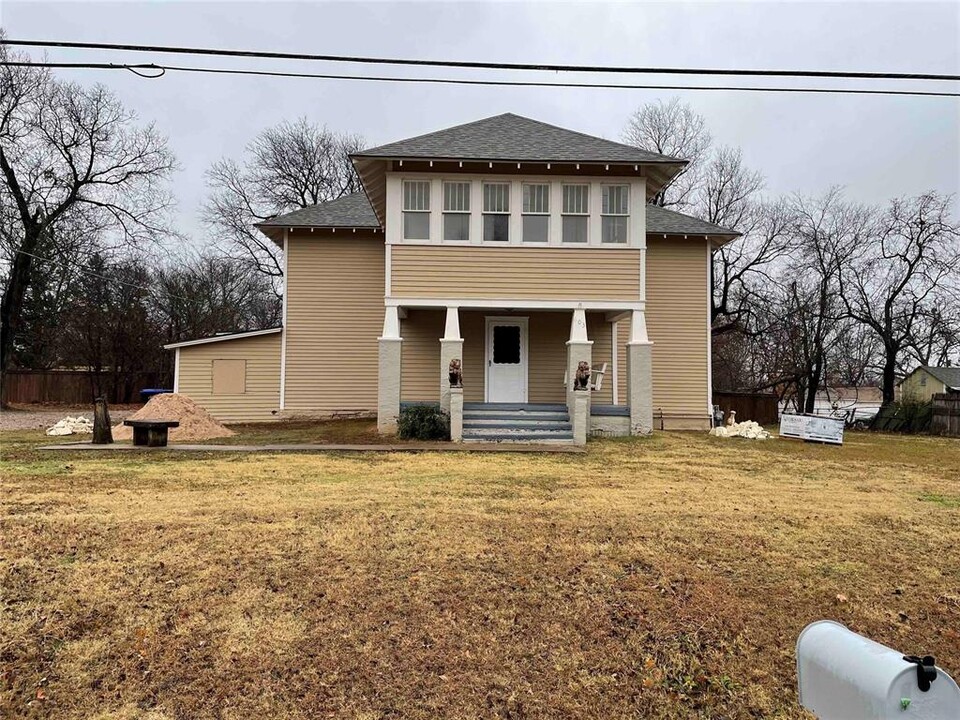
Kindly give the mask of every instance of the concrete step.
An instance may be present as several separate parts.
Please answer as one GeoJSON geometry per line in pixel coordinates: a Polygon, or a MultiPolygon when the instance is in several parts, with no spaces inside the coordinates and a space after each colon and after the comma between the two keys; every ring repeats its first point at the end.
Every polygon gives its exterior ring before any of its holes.
{"type": "Polygon", "coordinates": [[[486,428],[495,427],[515,429],[571,429],[571,422],[566,418],[549,419],[527,418],[487,418],[483,417],[469,418],[464,417],[464,428],[486,428]]]}
{"type": "Polygon", "coordinates": [[[512,413],[493,413],[471,412],[463,415],[465,421],[516,422],[566,422],[570,419],[567,414],[555,413],[530,414],[512,413]]]}
{"type": "Polygon", "coordinates": [[[488,426],[486,427],[473,427],[464,429],[464,436],[468,435],[473,437],[488,436],[498,436],[525,437],[534,435],[547,437],[572,435],[572,428],[568,427],[546,428],[528,428],[518,427],[488,426]]]}
{"type": "Polygon", "coordinates": [[[530,412],[567,412],[567,408],[565,404],[549,403],[496,403],[474,402],[464,402],[464,411],[488,411],[511,412],[523,411],[530,412]]]}
{"type": "Polygon", "coordinates": [[[543,433],[531,432],[515,434],[474,434],[465,432],[463,438],[463,442],[508,442],[521,443],[525,442],[538,443],[552,443],[569,444],[573,442],[573,437],[572,433],[543,433]]]}

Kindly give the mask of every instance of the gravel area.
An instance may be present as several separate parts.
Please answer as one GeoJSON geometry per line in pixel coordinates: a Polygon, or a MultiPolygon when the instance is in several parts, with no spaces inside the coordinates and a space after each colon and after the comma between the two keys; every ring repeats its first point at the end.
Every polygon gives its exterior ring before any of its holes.
{"type": "MultiPolygon", "coordinates": [[[[0,411],[0,431],[15,430],[46,429],[65,417],[75,417],[80,415],[93,419],[93,409],[91,405],[73,406],[49,405],[11,405],[11,407],[0,411]]],[[[119,405],[110,407],[111,422],[115,423],[124,419],[139,409],[140,405],[119,405]]]]}

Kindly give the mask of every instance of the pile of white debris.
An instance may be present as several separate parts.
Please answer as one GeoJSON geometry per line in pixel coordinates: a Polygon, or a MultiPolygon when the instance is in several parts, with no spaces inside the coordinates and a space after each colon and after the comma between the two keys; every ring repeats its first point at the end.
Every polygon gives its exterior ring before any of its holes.
{"type": "Polygon", "coordinates": [[[60,420],[46,431],[47,436],[62,436],[76,434],[85,434],[92,433],[94,426],[92,420],[79,416],[77,417],[67,417],[60,420]]]}
{"type": "Polygon", "coordinates": [[[763,440],[769,439],[773,436],[759,424],[753,421],[746,421],[729,425],[716,427],[710,430],[710,434],[718,437],[729,438],[736,437],[763,440]]]}

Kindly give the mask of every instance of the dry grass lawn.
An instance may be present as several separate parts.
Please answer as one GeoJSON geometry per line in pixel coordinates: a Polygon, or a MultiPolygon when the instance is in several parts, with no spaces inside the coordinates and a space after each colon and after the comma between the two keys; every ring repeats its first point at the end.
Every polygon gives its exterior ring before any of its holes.
{"type": "Polygon", "coordinates": [[[651,439],[595,442],[582,456],[425,454],[313,455],[41,454],[38,433],[2,433],[0,516],[0,716],[75,718],[661,718],[797,718],[793,648],[798,632],[809,622],[826,616],[910,653],[932,653],[955,678],[960,670],[960,442],[943,439],[852,434],[841,449],[778,440],[765,443],[714,439],[699,434],[661,433],[651,439]]]}

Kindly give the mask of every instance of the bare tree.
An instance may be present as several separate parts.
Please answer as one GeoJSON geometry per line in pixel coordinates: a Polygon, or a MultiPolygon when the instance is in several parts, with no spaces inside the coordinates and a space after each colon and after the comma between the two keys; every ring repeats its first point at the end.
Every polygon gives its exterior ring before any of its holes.
{"type": "MultiPolygon", "coordinates": [[[[953,288],[945,287],[935,294],[933,298],[921,307],[908,344],[912,357],[906,358],[907,363],[914,361],[926,366],[948,366],[960,363],[960,292],[953,288]]],[[[911,369],[905,365],[899,369],[905,372],[911,369]]]]}
{"type": "Polygon", "coordinates": [[[204,208],[204,220],[228,255],[249,261],[261,273],[274,280],[274,288],[279,296],[283,271],[282,253],[276,245],[254,228],[253,224],[279,214],[338,198],[360,190],[360,185],[348,155],[363,146],[361,136],[337,133],[302,119],[292,123],[285,122],[263,131],[247,146],[245,157],[240,161],[224,159],[214,163],[207,173],[210,194],[204,208]]]}
{"type": "Polygon", "coordinates": [[[62,241],[71,234],[59,231],[66,226],[85,227],[99,241],[134,244],[165,234],[164,218],[171,201],[162,184],[176,166],[172,154],[152,125],[136,126],[134,117],[102,86],[87,88],[59,81],[41,69],[12,67],[1,63],[28,58],[0,45],[0,204],[1,236],[8,265],[0,308],[0,374],[9,367],[35,262],[63,250],[62,241]]]}
{"type": "Polygon", "coordinates": [[[799,262],[787,269],[796,313],[801,321],[800,330],[801,405],[804,412],[814,412],[816,394],[831,373],[830,361],[846,329],[843,319],[849,314],[844,311],[841,296],[842,280],[847,271],[847,263],[852,248],[861,247],[869,243],[874,215],[871,209],[845,202],[839,188],[833,188],[820,198],[813,200],[796,199],[797,237],[800,247],[799,262]]]}
{"type": "Polygon", "coordinates": [[[675,98],[666,103],[659,101],[647,104],[637,109],[629,119],[623,133],[624,142],[639,148],[661,154],[688,160],[686,167],[658,192],[651,202],[656,205],[682,210],[692,203],[692,194],[699,183],[702,166],[706,161],[712,140],[704,119],[689,106],[675,98]]]}
{"type": "Polygon", "coordinates": [[[880,216],[870,242],[847,244],[850,270],[841,275],[840,293],[849,316],[872,330],[880,343],[882,355],[881,384],[884,404],[894,401],[897,372],[904,353],[918,338],[925,319],[930,320],[931,301],[940,290],[956,287],[960,264],[960,225],[951,220],[951,198],[930,191],[917,197],[893,200],[880,216]]]}
{"type": "Polygon", "coordinates": [[[155,302],[166,343],[212,335],[222,332],[238,332],[279,326],[281,321],[281,306],[276,296],[271,293],[270,278],[256,271],[247,261],[205,253],[183,254],[158,272],[155,281],[155,302]]]}

